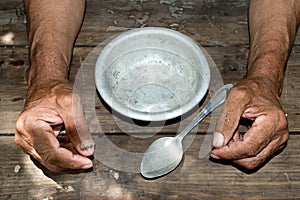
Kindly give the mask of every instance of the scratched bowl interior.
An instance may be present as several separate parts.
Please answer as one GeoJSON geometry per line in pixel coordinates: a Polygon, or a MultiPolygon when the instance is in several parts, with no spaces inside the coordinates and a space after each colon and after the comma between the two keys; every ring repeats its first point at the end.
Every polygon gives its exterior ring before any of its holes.
{"type": "Polygon", "coordinates": [[[169,29],[152,27],[150,28],[141,28],[128,31],[119,35],[106,45],[98,57],[96,64],[95,73],[96,87],[103,100],[114,110],[130,118],[147,121],[162,121],[181,116],[190,110],[198,104],[204,96],[209,86],[210,78],[210,70],[205,56],[197,44],[191,39],[185,35],[169,29]]]}

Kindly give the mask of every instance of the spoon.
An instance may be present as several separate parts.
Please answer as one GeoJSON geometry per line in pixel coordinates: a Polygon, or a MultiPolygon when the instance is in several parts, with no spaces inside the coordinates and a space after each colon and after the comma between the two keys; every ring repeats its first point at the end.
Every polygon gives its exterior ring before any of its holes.
{"type": "Polygon", "coordinates": [[[224,102],[229,91],[233,86],[232,84],[227,84],[217,90],[205,107],[201,111],[190,123],[187,127],[180,132],[177,136],[173,137],[163,137],[154,141],[148,148],[144,154],[141,164],[141,173],[143,177],[151,179],[155,178],[160,177],[167,174],[176,168],[180,163],[182,159],[183,155],[183,148],[182,141],[195,126],[210,113],[224,102]]]}

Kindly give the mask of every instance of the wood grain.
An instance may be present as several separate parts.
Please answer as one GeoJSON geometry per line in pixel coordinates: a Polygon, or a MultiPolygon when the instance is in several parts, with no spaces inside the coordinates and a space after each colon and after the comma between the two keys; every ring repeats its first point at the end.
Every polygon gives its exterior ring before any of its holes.
{"type": "MultiPolygon", "coordinates": [[[[296,199],[300,198],[299,189],[300,191],[300,160],[299,135],[292,135],[288,146],[281,154],[274,158],[256,173],[250,174],[242,172],[230,165],[219,164],[209,160],[208,156],[198,159],[199,150],[205,136],[199,134],[187,151],[183,162],[178,168],[167,176],[153,180],[146,180],[138,173],[133,173],[123,172],[116,170],[112,167],[108,167],[102,164],[100,160],[94,159],[94,167],[93,171],[82,173],[67,173],[59,174],[51,173],[43,169],[44,171],[35,166],[30,158],[19,150],[13,143],[12,137],[2,136],[0,142],[0,152],[9,152],[9,156],[6,154],[0,154],[0,161],[1,165],[0,176],[0,199],[42,199],[46,197],[56,199],[191,199],[296,199]]],[[[151,141],[154,137],[143,142],[139,139],[122,135],[114,136],[107,136],[110,141],[120,148],[128,151],[141,152],[147,147],[144,145],[151,141]]],[[[97,135],[93,135],[96,138],[101,139],[97,135]]],[[[119,158],[120,163],[123,158],[119,158]]]]}
{"type": "MultiPolygon", "coordinates": [[[[248,0],[218,1],[205,0],[191,1],[186,0],[176,1],[168,1],[170,0],[158,1],[149,0],[141,1],[128,1],[118,0],[114,1],[106,0],[100,1],[92,0],[88,0],[86,14],[81,33],[80,33],[75,46],[95,46],[109,37],[114,34],[122,32],[132,28],[136,28],[146,26],[155,26],[171,28],[182,32],[194,38],[204,46],[213,46],[248,45],[248,33],[247,16],[248,0]]],[[[10,43],[2,43],[2,46],[27,46],[26,33],[26,29],[24,9],[22,9],[22,0],[6,1],[0,4],[0,13],[1,17],[0,24],[0,35],[10,32],[14,33],[14,40],[10,43]]],[[[296,44],[300,44],[300,39],[298,35],[296,39],[296,44]]]]}
{"type": "MultiPolygon", "coordinates": [[[[96,118],[90,118],[90,127],[97,145],[94,161],[94,167],[92,171],[78,172],[68,172],[60,174],[51,173],[35,163],[14,144],[13,137],[15,130],[15,122],[24,104],[27,87],[27,76],[29,67],[26,25],[26,19],[22,0],[1,0],[0,5],[0,165],[0,199],[85,199],[89,200],[98,199],[167,199],[282,199],[300,199],[300,156],[300,47],[300,34],[298,34],[286,68],[283,92],[281,98],[284,109],[288,116],[291,137],[287,148],[258,171],[250,174],[243,172],[227,163],[220,164],[210,161],[207,154],[211,147],[211,135],[206,135],[210,130],[216,115],[211,116],[204,120],[194,131],[190,140],[194,141],[187,151],[183,163],[173,172],[167,176],[154,180],[144,180],[136,170],[138,164],[137,160],[133,160],[132,172],[116,170],[115,166],[123,167],[131,161],[132,157],[126,157],[126,153],[118,155],[116,149],[126,152],[135,152],[139,158],[148,146],[154,139],[163,135],[174,135],[184,127],[197,112],[199,107],[182,119],[171,121],[166,124],[147,124],[118,117],[102,104],[97,96],[85,97],[87,101],[96,100],[96,104],[86,108],[86,115],[96,112],[96,118]],[[103,158],[112,157],[108,166],[103,164],[103,158]],[[203,146],[202,159],[199,158],[199,148],[203,146]],[[106,147],[119,147],[112,150],[106,147]]],[[[87,0],[87,8],[83,26],[75,45],[73,59],[71,64],[70,79],[74,83],[83,62],[88,67],[93,67],[97,54],[90,55],[96,46],[114,35],[133,28],[148,26],[154,26],[165,27],[180,31],[194,39],[207,51],[214,61],[224,83],[235,83],[245,76],[249,44],[247,18],[248,0],[235,0],[225,1],[203,0],[192,1],[186,0],[151,0],[135,1],[113,0],[87,0]],[[92,60],[86,61],[87,56],[92,56],[92,60]]],[[[88,89],[95,92],[95,88],[92,86],[88,89]]],[[[210,99],[208,95],[203,103],[210,99]]]]}

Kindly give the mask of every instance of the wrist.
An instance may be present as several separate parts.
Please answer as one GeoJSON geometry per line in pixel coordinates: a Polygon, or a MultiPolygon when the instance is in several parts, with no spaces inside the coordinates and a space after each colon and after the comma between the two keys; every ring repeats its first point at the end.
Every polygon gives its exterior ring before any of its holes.
{"type": "Polygon", "coordinates": [[[73,87],[67,79],[51,79],[35,78],[28,87],[26,98],[26,101],[29,102],[44,98],[47,96],[49,97],[49,95],[56,93],[61,90],[62,90],[62,88],[69,90],[72,90],[73,87]]]}
{"type": "Polygon", "coordinates": [[[51,85],[56,82],[63,83],[67,83],[69,82],[68,78],[62,75],[56,74],[48,74],[46,75],[42,74],[38,74],[40,75],[29,75],[28,80],[28,86],[29,88],[34,85],[39,85],[41,87],[51,85]]]}
{"type": "Polygon", "coordinates": [[[282,85],[283,81],[278,79],[278,78],[266,73],[262,72],[256,72],[258,73],[253,73],[247,74],[246,79],[250,80],[257,83],[258,84],[260,89],[265,90],[271,91],[274,95],[279,97],[281,95],[282,89],[282,85]]]}
{"type": "Polygon", "coordinates": [[[255,52],[250,56],[248,64],[247,75],[248,78],[254,79],[256,78],[261,79],[261,78],[266,80],[266,81],[270,83],[268,86],[274,89],[277,93],[279,95],[281,94],[282,86],[283,85],[284,71],[286,64],[287,58],[286,53],[282,53],[273,51],[267,51],[263,52],[257,53],[255,57],[255,52]]]}
{"type": "Polygon", "coordinates": [[[63,48],[59,46],[53,39],[54,38],[43,36],[46,38],[40,38],[36,36],[37,40],[31,43],[30,52],[30,70],[28,78],[29,87],[33,82],[39,82],[40,84],[47,83],[52,80],[63,81],[68,80],[69,68],[72,52],[72,47],[66,47],[67,45],[63,48]]]}
{"type": "Polygon", "coordinates": [[[56,68],[44,66],[37,68],[36,65],[31,65],[30,68],[31,68],[29,73],[28,80],[28,95],[30,96],[29,94],[38,92],[42,90],[48,90],[48,92],[56,85],[65,84],[69,84],[69,79],[68,81],[67,73],[63,73],[61,72],[61,68],[56,68]]]}
{"type": "Polygon", "coordinates": [[[61,63],[58,67],[55,63],[53,65],[49,66],[49,64],[45,65],[38,66],[34,64],[31,64],[29,73],[28,78],[28,85],[29,87],[34,84],[43,85],[48,85],[49,83],[56,82],[68,82],[68,67],[61,67],[62,65],[61,63]]]}

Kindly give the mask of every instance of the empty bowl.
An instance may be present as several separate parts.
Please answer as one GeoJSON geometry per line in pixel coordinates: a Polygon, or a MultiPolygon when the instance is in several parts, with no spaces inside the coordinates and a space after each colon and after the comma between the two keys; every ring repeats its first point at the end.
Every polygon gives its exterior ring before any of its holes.
{"type": "Polygon", "coordinates": [[[108,43],[101,52],[97,60],[95,68],[95,79],[97,89],[103,100],[115,111],[129,118],[146,121],[162,121],[178,117],[189,111],[199,103],[206,93],[209,86],[210,78],[210,73],[209,66],[204,54],[194,40],[179,32],[165,28],[151,27],[135,29],[125,32],[117,36],[108,43]]]}

